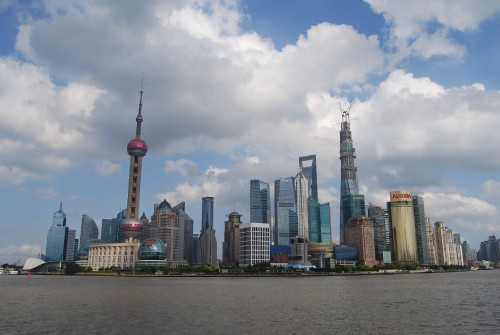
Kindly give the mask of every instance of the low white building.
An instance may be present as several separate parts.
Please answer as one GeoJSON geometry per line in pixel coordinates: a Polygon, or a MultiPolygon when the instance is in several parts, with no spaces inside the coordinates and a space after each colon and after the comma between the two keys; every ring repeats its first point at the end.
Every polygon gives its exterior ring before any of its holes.
{"type": "Polygon", "coordinates": [[[140,243],[134,242],[127,242],[123,243],[93,243],[89,246],[88,265],[96,272],[99,268],[109,268],[113,267],[122,269],[127,268],[133,268],[136,264],[140,243]]]}
{"type": "Polygon", "coordinates": [[[247,266],[270,261],[270,225],[266,223],[246,223],[240,225],[239,248],[239,253],[240,257],[239,262],[239,266],[247,266]]]}

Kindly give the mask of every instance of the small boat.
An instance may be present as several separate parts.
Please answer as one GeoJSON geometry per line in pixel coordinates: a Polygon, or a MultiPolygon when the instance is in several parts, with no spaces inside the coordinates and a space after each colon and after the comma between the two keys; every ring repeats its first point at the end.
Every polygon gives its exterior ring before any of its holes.
{"type": "Polygon", "coordinates": [[[4,274],[7,273],[5,274],[12,275],[18,275],[19,273],[19,271],[12,268],[7,268],[4,270],[4,274]]]}

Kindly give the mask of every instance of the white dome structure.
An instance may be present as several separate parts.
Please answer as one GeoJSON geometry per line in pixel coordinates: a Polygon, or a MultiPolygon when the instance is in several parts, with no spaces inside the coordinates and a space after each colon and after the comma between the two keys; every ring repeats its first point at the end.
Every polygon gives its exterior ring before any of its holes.
{"type": "Polygon", "coordinates": [[[25,262],[23,268],[23,270],[31,270],[45,263],[43,260],[35,258],[27,258],[25,262]]]}

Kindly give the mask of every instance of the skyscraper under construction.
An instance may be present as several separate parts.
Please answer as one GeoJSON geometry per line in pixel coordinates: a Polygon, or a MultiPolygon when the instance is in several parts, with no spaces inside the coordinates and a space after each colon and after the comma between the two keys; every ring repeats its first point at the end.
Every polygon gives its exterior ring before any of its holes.
{"type": "MultiPolygon", "coordinates": [[[[345,202],[350,200],[346,197],[353,195],[359,195],[359,189],[357,177],[357,169],[354,163],[356,156],[351,133],[349,110],[342,112],[342,119],[340,135],[340,149],[341,171],[341,190],[340,213],[340,218],[339,222],[340,228],[340,244],[345,244],[345,236],[344,227],[349,217],[345,217],[344,210],[345,202]]],[[[364,212],[364,198],[363,201],[363,208],[359,210],[364,212]]],[[[357,215],[365,215],[361,213],[357,215]]]]}

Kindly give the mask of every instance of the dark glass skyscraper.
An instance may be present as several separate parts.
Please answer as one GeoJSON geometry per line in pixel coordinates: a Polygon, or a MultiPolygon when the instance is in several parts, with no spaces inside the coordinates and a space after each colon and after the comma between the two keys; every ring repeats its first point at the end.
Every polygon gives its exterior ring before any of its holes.
{"type": "Polygon", "coordinates": [[[271,224],[271,214],[270,191],[269,184],[263,181],[259,180],[250,180],[250,222],[261,223],[267,223],[271,224]]]}
{"type": "Polygon", "coordinates": [[[416,195],[412,197],[413,203],[413,207],[414,215],[417,246],[418,260],[420,264],[428,265],[432,264],[430,258],[429,243],[427,233],[427,228],[425,215],[424,204],[424,199],[420,196],[416,195]]]}
{"type": "Polygon", "coordinates": [[[383,260],[383,251],[390,251],[391,249],[389,237],[389,229],[388,224],[387,211],[380,206],[376,206],[370,203],[369,202],[368,211],[368,216],[373,221],[374,236],[376,259],[379,260],[383,260]]]}
{"type": "Polygon", "coordinates": [[[202,197],[202,227],[199,238],[197,244],[197,263],[201,265],[217,266],[217,244],[216,240],[215,231],[213,228],[214,212],[214,197],[202,197]]]}
{"type": "Polygon", "coordinates": [[[340,204],[340,218],[339,222],[340,228],[340,243],[345,244],[344,227],[349,217],[344,217],[345,210],[343,209],[344,197],[350,195],[359,195],[359,189],[357,177],[357,168],[355,167],[354,160],[356,157],[350,127],[349,111],[343,111],[340,135],[340,149],[341,171],[341,197],[342,201],[340,204]]]}
{"type": "Polygon", "coordinates": [[[313,198],[314,200],[318,201],[318,193],[317,176],[316,159],[316,155],[305,156],[299,157],[299,165],[300,169],[305,177],[308,181],[309,188],[308,192],[308,196],[313,198]]]}
{"type": "Polygon", "coordinates": [[[213,229],[214,207],[214,198],[212,197],[206,197],[202,198],[202,232],[208,229],[213,229]]]}
{"type": "Polygon", "coordinates": [[[76,230],[70,229],[68,228],[67,240],[66,247],[66,255],[65,260],[68,261],[74,261],[76,256],[77,256],[78,246],[78,239],[76,239],[76,230]]]}
{"type": "Polygon", "coordinates": [[[101,232],[101,238],[102,242],[109,243],[116,243],[122,241],[122,239],[120,236],[120,228],[121,222],[126,218],[127,210],[128,209],[124,209],[118,213],[117,212],[116,218],[110,219],[102,219],[101,232]]]}

